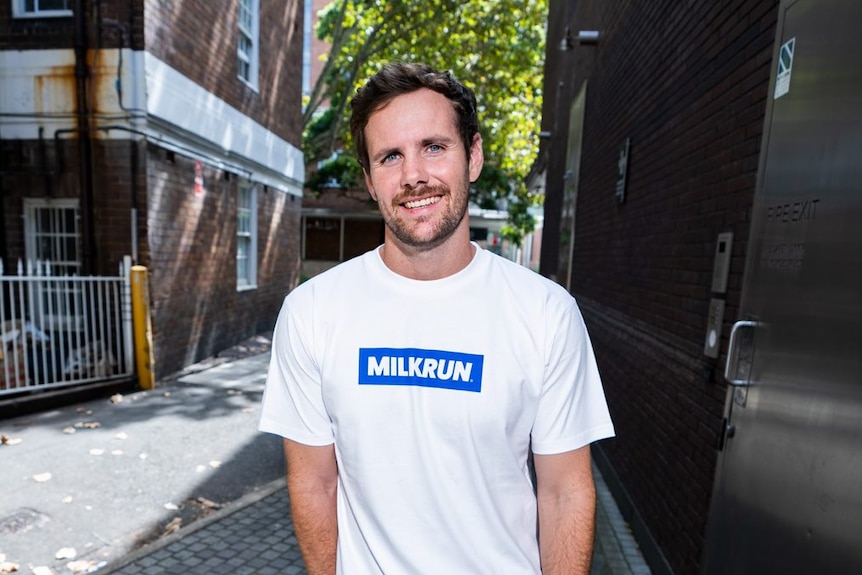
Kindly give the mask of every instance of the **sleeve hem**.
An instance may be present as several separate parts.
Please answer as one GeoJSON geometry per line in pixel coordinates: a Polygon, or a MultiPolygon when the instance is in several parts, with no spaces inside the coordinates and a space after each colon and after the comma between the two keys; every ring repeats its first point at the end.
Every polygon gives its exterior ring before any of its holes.
{"type": "Polygon", "coordinates": [[[334,444],[334,438],[328,437],[316,436],[304,433],[299,433],[280,424],[271,421],[261,420],[258,427],[258,430],[265,433],[270,433],[295,442],[311,446],[324,446],[334,444]]]}
{"type": "Polygon", "coordinates": [[[533,453],[539,455],[549,455],[571,451],[578,449],[599,440],[610,438],[615,436],[615,432],[612,424],[605,424],[588,430],[572,437],[554,440],[537,442],[533,441],[532,448],[533,453]]]}

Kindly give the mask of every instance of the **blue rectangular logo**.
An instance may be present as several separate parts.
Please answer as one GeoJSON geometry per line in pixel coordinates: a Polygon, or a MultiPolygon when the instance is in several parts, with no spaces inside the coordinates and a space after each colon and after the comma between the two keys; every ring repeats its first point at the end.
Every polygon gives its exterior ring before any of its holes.
{"type": "Polygon", "coordinates": [[[363,385],[400,385],[429,387],[476,392],[481,392],[483,364],[484,356],[478,355],[437,350],[429,350],[413,348],[359,348],[359,375],[358,384],[363,385]]]}

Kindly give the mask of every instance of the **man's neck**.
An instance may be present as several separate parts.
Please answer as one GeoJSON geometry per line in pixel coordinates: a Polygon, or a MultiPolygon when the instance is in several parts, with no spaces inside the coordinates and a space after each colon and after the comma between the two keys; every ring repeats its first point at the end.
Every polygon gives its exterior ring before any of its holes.
{"type": "Polygon", "coordinates": [[[428,249],[416,248],[402,244],[387,235],[380,253],[382,260],[389,269],[398,274],[410,279],[427,281],[441,279],[455,274],[467,267],[474,257],[476,248],[469,240],[469,232],[462,234],[459,230],[442,244],[433,248],[428,249]]]}

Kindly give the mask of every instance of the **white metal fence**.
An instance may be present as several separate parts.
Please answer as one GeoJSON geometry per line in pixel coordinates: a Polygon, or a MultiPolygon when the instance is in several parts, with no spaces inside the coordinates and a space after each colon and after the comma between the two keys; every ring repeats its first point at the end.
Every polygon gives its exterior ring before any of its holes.
{"type": "Polygon", "coordinates": [[[50,262],[19,262],[15,275],[5,275],[0,259],[0,377],[0,397],[20,392],[107,381],[129,377],[134,371],[130,278],[131,259],[127,255],[121,265],[119,275],[112,277],[82,277],[53,275],[50,262]]]}

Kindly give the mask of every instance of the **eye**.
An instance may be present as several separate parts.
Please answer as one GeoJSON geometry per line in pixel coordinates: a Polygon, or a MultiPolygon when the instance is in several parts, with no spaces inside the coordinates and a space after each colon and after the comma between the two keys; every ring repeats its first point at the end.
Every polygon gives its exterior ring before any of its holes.
{"type": "Polygon", "coordinates": [[[386,164],[396,160],[399,158],[399,154],[395,152],[393,152],[388,154],[382,158],[381,163],[386,164]]]}
{"type": "Polygon", "coordinates": [[[432,144],[427,147],[429,152],[439,152],[444,150],[443,146],[439,144],[432,144]]]}

